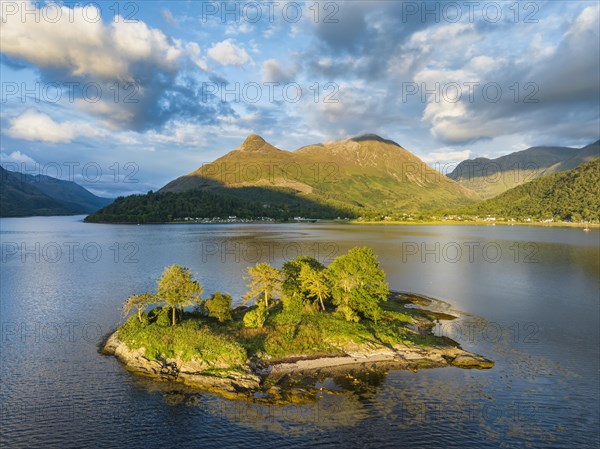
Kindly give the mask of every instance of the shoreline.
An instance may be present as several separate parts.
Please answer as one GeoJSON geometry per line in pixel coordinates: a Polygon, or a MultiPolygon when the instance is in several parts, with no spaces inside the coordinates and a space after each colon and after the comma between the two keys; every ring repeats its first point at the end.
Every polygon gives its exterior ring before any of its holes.
{"type": "MultiPolygon", "coordinates": [[[[222,367],[214,373],[208,373],[202,361],[158,357],[153,360],[146,357],[144,348],[131,349],[119,339],[117,328],[100,345],[100,352],[117,358],[129,372],[158,380],[182,383],[188,386],[217,393],[231,399],[252,399],[256,394],[265,395],[264,399],[276,397],[280,400],[287,395],[294,395],[289,379],[295,378],[294,385],[319,376],[347,375],[355,371],[380,370],[416,370],[429,368],[454,367],[466,369],[489,369],[494,366],[494,362],[480,355],[463,350],[457,342],[445,337],[436,337],[436,343],[429,346],[399,344],[389,345],[373,343],[356,344],[341,348],[337,354],[299,354],[278,359],[251,357],[245,365],[232,368],[222,367]]],[[[431,335],[435,316],[444,319],[454,319],[458,317],[425,308],[437,300],[412,293],[391,292],[391,298],[417,306],[425,313],[430,314],[430,320],[417,323],[424,334],[431,335]]],[[[301,391],[311,391],[311,386],[304,386],[301,391]]]]}
{"type": "Polygon", "coordinates": [[[354,220],[347,223],[357,225],[363,224],[376,225],[383,225],[430,226],[446,225],[455,226],[480,226],[484,227],[505,226],[518,226],[541,227],[572,228],[579,228],[600,229],[600,223],[580,223],[558,222],[551,222],[547,223],[539,222],[494,222],[472,221],[418,221],[413,222],[405,221],[358,221],[354,220]]]}
{"type": "MultiPolygon", "coordinates": [[[[275,220],[270,221],[262,220],[232,221],[199,222],[193,221],[151,222],[144,223],[122,222],[110,222],[88,221],[84,218],[82,221],[87,224],[144,226],[149,225],[153,226],[160,225],[251,225],[262,224],[266,225],[273,224],[320,224],[381,225],[416,226],[479,226],[483,227],[504,226],[525,226],[532,227],[557,228],[600,229],[600,223],[581,223],[559,222],[517,222],[495,221],[461,221],[447,220],[401,221],[384,220],[372,221],[359,221],[356,219],[346,220],[324,219],[316,219],[316,222],[306,222],[275,220]]],[[[4,217],[7,218],[26,218],[24,217],[4,217]]]]}

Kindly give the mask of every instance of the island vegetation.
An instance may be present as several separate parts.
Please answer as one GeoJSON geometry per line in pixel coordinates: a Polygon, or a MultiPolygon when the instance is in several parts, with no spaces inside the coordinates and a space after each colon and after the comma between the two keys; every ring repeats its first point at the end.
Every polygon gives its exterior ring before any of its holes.
{"type": "Polygon", "coordinates": [[[187,268],[176,265],[167,267],[158,281],[156,291],[130,296],[123,305],[125,321],[104,345],[104,352],[115,355],[132,371],[163,379],[176,380],[192,385],[234,395],[248,395],[261,389],[272,391],[285,373],[369,363],[392,362],[400,368],[434,367],[451,365],[470,368],[490,368],[494,363],[482,357],[463,351],[456,343],[446,338],[434,336],[431,330],[435,319],[453,319],[427,310],[406,306],[413,303],[415,296],[390,293],[385,275],[373,251],[366,247],[357,247],[338,257],[327,267],[314,258],[302,256],[287,262],[279,269],[263,262],[247,269],[248,292],[243,298],[243,305],[232,308],[233,299],[228,293],[216,292],[203,300],[203,288],[187,268]]]}

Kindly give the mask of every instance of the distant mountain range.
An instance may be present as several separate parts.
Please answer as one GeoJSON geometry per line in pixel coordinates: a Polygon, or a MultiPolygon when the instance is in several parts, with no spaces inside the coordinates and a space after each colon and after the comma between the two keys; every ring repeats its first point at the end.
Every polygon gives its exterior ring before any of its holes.
{"type": "Polygon", "coordinates": [[[491,199],[482,202],[468,208],[466,212],[471,214],[486,215],[497,217],[509,217],[517,219],[556,219],[575,222],[600,220],[600,158],[596,158],[592,161],[585,163],[573,169],[538,178],[532,181],[511,189],[491,199]]]}
{"type": "Polygon", "coordinates": [[[284,151],[273,146],[257,135],[251,135],[238,147],[215,161],[169,183],[158,192],[117,199],[114,203],[89,217],[88,221],[117,222],[158,222],[189,217],[209,217],[235,215],[239,217],[251,217],[266,216],[278,219],[298,217],[314,218],[357,217],[371,214],[414,213],[446,207],[459,207],[474,203],[478,198],[476,194],[428,166],[422,160],[393,141],[370,134],[344,140],[307,146],[293,151],[284,151]]]}
{"type": "Polygon", "coordinates": [[[593,172],[598,163],[600,141],[580,149],[560,147],[536,147],[491,160],[482,158],[462,162],[447,178],[395,142],[372,134],[342,140],[311,145],[292,151],[285,151],[275,147],[257,135],[251,135],[238,147],[220,158],[170,182],[157,192],[120,198],[113,203],[88,217],[87,221],[137,223],[166,222],[188,219],[222,217],[251,218],[266,217],[282,220],[298,217],[311,218],[334,218],[338,217],[378,219],[385,215],[398,218],[456,211],[477,214],[495,214],[508,217],[542,218],[561,217],[567,220],[598,220],[598,184],[593,172]],[[480,201],[496,193],[503,193],[490,201],[480,201]]]}
{"type": "Polygon", "coordinates": [[[581,149],[565,147],[534,147],[494,159],[479,158],[462,161],[447,177],[458,182],[463,186],[478,193],[484,199],[492,198],[512,188],[540,177],[573,169],[584,163],[600,157],[600,140],[581,149]]]}
{"type": "Polygon", "coordinates": [[[0,216],[7,217],[47,215],[67,215],[92,213],[111,203],[113,199],[98,197],[74,182],[61,180],[43,175],[30,175],[6,170],[0,166],[0,216]]]}

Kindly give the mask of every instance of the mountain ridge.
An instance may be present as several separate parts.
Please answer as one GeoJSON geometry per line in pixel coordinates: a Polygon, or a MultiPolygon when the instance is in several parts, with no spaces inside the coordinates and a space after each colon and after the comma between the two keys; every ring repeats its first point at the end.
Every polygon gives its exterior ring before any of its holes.
{"type": "Polygon", "coordinates": [[[184,192],[191,189],[222,185],[231,187],[256,185],[296,189],[300,193],[318,195],[331,199],[343,201],[348,200],[348,192],[351,191],[350,200],[354,205],[361,207],[380,207],[380,201],[388,202],[391,208],[408,207],[414,210],[417,202],[419,206],[434,206],[423,189],[433,189],[443,197],[443,203],[452,202],[462,203],[476,199],[476,195],[425,164],[421,159],[395,142],[373,134],[368,134],[341,140],[308,145],[292,151],[282,150],[268,143],[260,136],[252,134],[239,146],[218,159],[166,184],[159,192],[184,192]]]}
{"type": "Polygon", "coordinates": [[[89,217],[88,221],[117,222],[156,222],[198,217],[206,218],[220,216],[254,217],[263,216],[284,220],[299,216],[311,218],[325,218],[371,216],[396,213],[407,214],[447,207],[465,206],[477,201],[477,195],[427,165],[419,158],[393,141],[371,134],[330,142],[308,145],[293,151],[282,150],[272,145],[256,134],[252,134],[233,150],[215,160],[169,182],[156,193],[118,199],[110,206],[89,217]]]}
{"type": "Polygon", "coordinates": [[[572,169],[584,163],[600,157],[600,140],[580,148],[543,146],[537,146],[492,159],[480,157],[463,161],[457,165],[453,171],[447,175],[451,179],[455,180],[465,187],[478,193],[482,199],[488,199],[498,195],[512,188],[537,178],[572,169]]]}
{"type": "Polygon", "coordinates": [[[535,179],[527,183],[515,187],[493,198],[484,201],[468,208],[465,212],[471,214],[497,216],[522,220],[527,219],[557,219],[565,221],[600,221],[600,158],[596,158],[590,162],[586,162],[573,169],[555,173],[535,179]]]}
{"type": "Polygon", "coordinates": [[[109,204],[113,199],[99,197],[93,194],[75,182],[62,180],[44,175],[31,175],[18,172],[13,172],[0,167],[0,216],[4,217],[17,216],[58,215],[70,215],[91,213],[109,204]]]}

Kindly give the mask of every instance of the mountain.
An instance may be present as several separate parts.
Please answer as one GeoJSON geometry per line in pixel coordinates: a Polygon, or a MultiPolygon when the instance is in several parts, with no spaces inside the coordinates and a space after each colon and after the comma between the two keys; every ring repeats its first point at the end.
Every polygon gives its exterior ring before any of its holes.
{"type": "Polygon", "coordinates": [[[239,147],[213,162],[167,184],[160,192],[180,192],[195,188],[219,185],[235,188],[244,186],[277,187],[292,189],[298,194],[313,198],[331,200],[366,209],[413,212],[417,210],[442,207],[448,204],[464,204],[476,199],[475,195],[428,166],[416,156],[394,142],[371,134],[345,140],[306,146],[291,152],[276,148],[257,135],[251,135],[239,147]]]}
{"type": "Polygon", "coordinates": [[[534,147],[494,159],[479,158],[463,161],[447,176],[459,182],[463,186],[477,192],[484,200],[493,197],[509,189],[543,176],[572,169],[584,163],[600,157],[600,140],[581,149],[565,147],[534,147]]]}
{"type": "Polygon", "coordinates": [[[241,145],[220,158],[170,182],[157,193],[121,199],[90,217],[89,221],[168,221],[175,218],[235,215],[239,217],[262,216],[283,219],[300,215],[309,218],[334,218],[338,216],[355,217],[363,215],[410,213],[439,208],[465,206],[477,200],[477,195],[428,166],[417,157],[396,143],[374,135],[365,135],[339,141],[309,145],[293,151],[284,151],[266,142],[262,137],[252,134],[241,145]],[[204,207],[198,207],[200,201],[204,207]]]}
{"type": "Polygon", "coordinates": [[[467,213],[472,214],[521,219],[542,219],[557,218],[561,220],[584,221],[600,221],[600,159],[596,158],[590,162],[587,162],[571,170],[557,173],[539,178],[511,189],[493,198],[468,208],[467,213]]]}
{"type": "Polygon", "coordinates": [[[0,216],[4,216],[67,215],[91,213],[109,204],[112,199],[98,197],[74,182],[61,180],[43,175],[30,175],[17,172],[12,172],[0,167],[0,216]]]}

